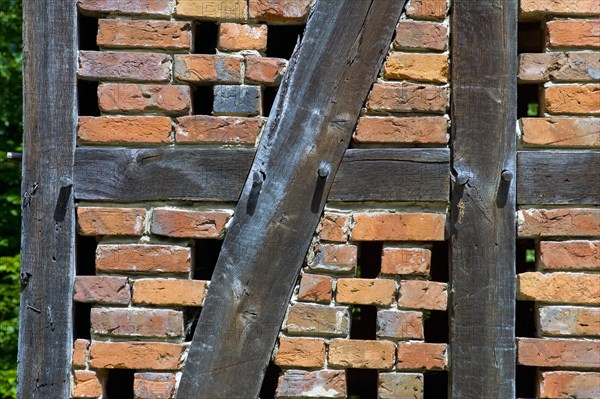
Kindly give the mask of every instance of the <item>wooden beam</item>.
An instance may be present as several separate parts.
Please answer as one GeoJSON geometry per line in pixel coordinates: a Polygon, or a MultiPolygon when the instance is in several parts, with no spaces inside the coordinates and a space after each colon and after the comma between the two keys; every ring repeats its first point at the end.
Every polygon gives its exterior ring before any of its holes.
{"type": "Polygon", "coordinates": [[[518,204],[536,205],[540,204],[549,205],[596,204],[600,203],[600,153],[596,151],[569,150],[552,150],[550,151],[519,151],[517,158],[517,200],[518,204]]]}
{"type": "Polygon", "coordinates": [[[334,177],[350,140],[362,106],[382,64],[405,1],[355,0],[335,1],[317,1],[309,18],[303,40],[294,52],[264,131],[253,163],[222,248],[183,371],[176,398],[256,398],[290,299],[293,288],[328,195],[334,177]]]}
{"type": "MultiPolygon", "coordinates": [[[[144,149],[127,149],[87,148],[77,148],[75,155],[74,190],[76,199],[113,202],[124,201],[135,202],[152,200],[237,201],[240,195],[254,156],[254,149],[168,148],[144,149]]],[[[357,149],[347,150],[334,181],[329,197],[329,201],[428,201],[447,202],[449,194],[449,149],[357,149]]]]}
{"type": "Polygon", "coordinates": [[[76,29],[77,14],[75,2],[26,0],[23,4],[24,28],[24,140],[22,198],[22,232],[21,297],[19,341],[17,398],[66,398],[70,396],[69,377],[72,346],[72,283],[74,271],[74,249],[75,219],[71,183],[77,114],[76,91],[77,40],[76,29]]]}
{"type": "Polygon", "coordinates": [[[452,27],[452,131],[451,138],[454,178],[451,196],[450,251],[451,261],[451,342],[452,352],[450,368],[451,398],[515,398],[515,249],[516,243],[515,206],[515,168],[517,44],[517,0],[501,1],[455,0],[453,4],[452,27]]]}

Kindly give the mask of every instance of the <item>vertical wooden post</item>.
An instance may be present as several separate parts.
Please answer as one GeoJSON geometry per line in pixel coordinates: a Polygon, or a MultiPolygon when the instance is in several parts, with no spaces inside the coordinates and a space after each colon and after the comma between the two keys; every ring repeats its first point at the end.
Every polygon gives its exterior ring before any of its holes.
{"type": "Polygon", "coordinates": [[[502,399],[515,397],[515,249],[516,245],[515,204],[515,161],[517,34],[517,0],[494,0],[488,1],[454,0],[453,5],[452,28],[452,127],[453,177],[450,241],[452,287],[451,296],[451,398],[495,398],[502,399]]]}
{"type": "Polygon", "coordinates": [[[77,114],[76,97],[76,69],[77,49],[76,26],[76,1],[51,1],[25,0],[23,6],[24,28],[24,141],[22,195],[22,231],[21,302],[20,317],[17,398],[68,398],[72,339],[72,284],[74,269],[74,245],[75,221],[71,179],[72,175],[77,114]]]}

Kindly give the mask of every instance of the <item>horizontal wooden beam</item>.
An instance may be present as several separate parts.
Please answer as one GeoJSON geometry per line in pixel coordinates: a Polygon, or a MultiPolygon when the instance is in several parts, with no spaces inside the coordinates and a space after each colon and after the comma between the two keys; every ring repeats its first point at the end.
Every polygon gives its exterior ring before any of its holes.
{"type": "MultiPolygon", "coordinates": [[[[191,147],[144,149],[108,148],[81,147],[76,150],[74,184],[75,198],[82,200],[130,202],[156,200],[237,201],[254,157],[254,149],[223,149],[191,147]]],[[[449,193],[449,149],[404,148],[400,149],[355,149],[347,150],[336,176],[328,200],[333,201],[418,201],[447,202],[449,193]]]]}
{"type": "Polygon", "coordinates": [[[536,204],[555,205],[584,204],[597,204],[600,200],[600,153],[596,152],[580,150],[561,150],[543,151],[519,151],[517,158],[517,203],[522,204],[538,205],[536,204]]]}

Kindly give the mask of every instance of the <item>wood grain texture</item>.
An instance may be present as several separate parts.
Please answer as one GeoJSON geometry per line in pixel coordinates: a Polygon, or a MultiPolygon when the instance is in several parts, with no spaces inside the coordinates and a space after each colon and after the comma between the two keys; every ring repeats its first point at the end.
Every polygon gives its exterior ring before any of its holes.
{"type": "Polygon", "coordinates": [[[347,147],[369,89],[375,79],[391,41],[405,1],[317,1],[310,15],[302,42],[295,50],[280,88],[220,254],[183,371],[176,398],[257,398],[293,288],[322,211],[335,175],[347,147]]]}
{"type": "Polygon", "coordinates": [[[69,381],[72,341],[72,283],[75,263],[74,252],[75,217],[70,181],[72,174],[77,112],[76,94],[77,14],[75,2],[25,0],[23,4],[24,28],[24,142],[22,196],[22,232],[21,297],[19,341],[17,398],[66,398],[70,396],[69,381]]]}
{"type": "Polygon", "coordinates": [[[450,368],[451,398],[488,398],[502,399],[515,397],[515,257],[516,231],[515,180],[505,181],[500,177],[505,169],[515,175],[517,40],[517,18],[518,0],[477,2],[470,0],[455,0],[453,4],[452,27],[452,125],[451,144],[453,152],[452,166],[455,177],[451,194],[450,254],[451,258],[451,342],[452,352],[450,368]]]}
{"type": "Polygon", "coordinates": [[[600,152],[594,151],[569,151],[554,150],[550,151],[519,151],[517,158],[517,204],[539,205],[537,204],[554,205],[588,204],[592,205],[600,203],[600,152]]]}
{"type": "MultiPolygon", "coordinates": [[[[254,156],[254,149],[164,148],[154,149],[100,148],[85,147],[77,149],[75,154],[74,191],[76,199],[113,202],[126,201],[131,202],[164,200],[225,201],[234,202],[238,200],[254,156]]],[[[336,176],[328,198],[329,201],[427,201],[448,202],[449,192],[449,149],[357,149],[347,150],[336,176]]]]}

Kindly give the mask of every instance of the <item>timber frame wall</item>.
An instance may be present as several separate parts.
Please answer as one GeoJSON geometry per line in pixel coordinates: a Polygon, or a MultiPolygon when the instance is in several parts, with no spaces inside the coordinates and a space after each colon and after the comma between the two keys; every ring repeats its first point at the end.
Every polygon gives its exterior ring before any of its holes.
{"type": "Polygon", "coordinates": [[[591,0],[453,0],[365,1],[291,0],[24,0],[24,114],[22,282],[18,398],[225,398],[250,397],[271,398],[600,398],[600,4],[591,0]]]}

